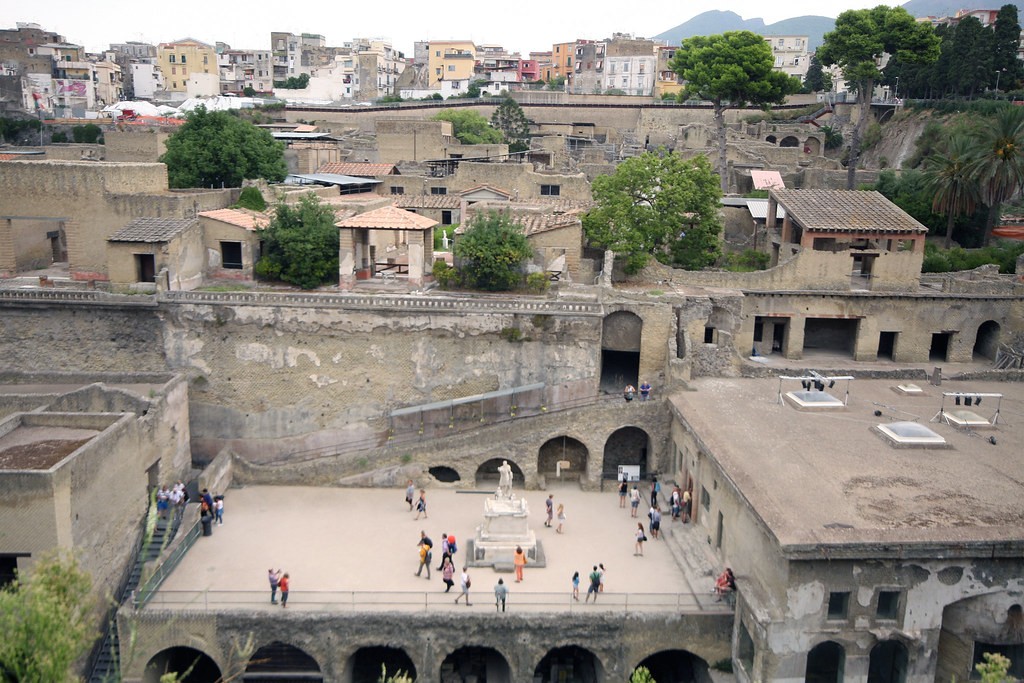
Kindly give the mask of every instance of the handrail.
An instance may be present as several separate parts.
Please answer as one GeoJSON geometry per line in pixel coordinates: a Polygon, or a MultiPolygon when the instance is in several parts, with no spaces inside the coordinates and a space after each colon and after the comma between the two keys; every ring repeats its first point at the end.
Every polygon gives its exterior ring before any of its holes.
{"type": "MultiPolygon", "coordinates": [[[[681,593],[625,593],[601,592],[597,601],[585,601],[586,590],[582,588],[580,599],[576,602],[568,592],[521,592],[513,589],[507,596],[507,611],[550,612],[602,611],[629,614],[635,613],[706,614],[731,614],[734,610],[731,601],[717,601],[713,594],[681,593]]],[[[493,610],[495,606],[494,593],[490,586],[470,590],[471,607],[468,611],[462,604],[453,603],[460,591],[373,591],[292,590],[289,597],[288,607],[306,611],[354,613],[361,612],[447,612],[460,613],[493,610]]],[[[271,605],[267,590],[161,590],[150,596],[139,608],[209,611],[236,609],[248,610],[271,605]]]]}
{"type": "Polygon", "coordinates": [[[155,571],[135,592],[133,599],[134,608],[139,609],[146,605],[169,575],[173,571],[201,533],[201,524],[198,518],[191,528],[185,533],[180,542],[157,567],[155,571]]]}

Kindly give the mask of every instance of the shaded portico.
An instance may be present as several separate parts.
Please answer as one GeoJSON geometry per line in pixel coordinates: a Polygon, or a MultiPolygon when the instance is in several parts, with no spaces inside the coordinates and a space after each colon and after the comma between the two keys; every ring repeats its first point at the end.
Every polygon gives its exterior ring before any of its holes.
{"type": "Polygon", "coordinates": [[[407,278],[410,285],[423,285],[425,271],[433,263],[433,229],[438,221],[392,206],[387,206],[339,221],[335,225],[339,230],[339,287],[343,290],[352,289],[358,279],[372,278],[376,270],[375,255],[370,236],[371,231],[384,231],[404,233],[404,241],[407,247],[408,269],[400,275],[407,278]]]}

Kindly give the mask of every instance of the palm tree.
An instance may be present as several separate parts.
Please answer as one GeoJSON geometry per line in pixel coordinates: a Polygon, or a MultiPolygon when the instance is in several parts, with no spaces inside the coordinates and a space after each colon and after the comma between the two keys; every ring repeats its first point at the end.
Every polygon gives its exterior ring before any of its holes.
{"type": "Polygon", "coordinates": [[[1001,204],[1019,192],[1024,185],[1024,110],[1008,104],[990,120],[977,128],[973,135],[974,157],[968,166],[968,173],[978,185],[981,202],[988,207],[984,238],[984,244],[989,245],[992,230],[999,216],[1001,204]]]}
{"type": "Polygon", "coordinates": [[[979,187],[970,173],[972,141],[963,135],[953,135],[947,142],[944,151],[938,151],[926,158],[924,172],[926,185],[933,194],[932,211],[947,218],[944,248],[950,248],[954,223],[957,217],[973,213],[979,201],[979,187]]]}

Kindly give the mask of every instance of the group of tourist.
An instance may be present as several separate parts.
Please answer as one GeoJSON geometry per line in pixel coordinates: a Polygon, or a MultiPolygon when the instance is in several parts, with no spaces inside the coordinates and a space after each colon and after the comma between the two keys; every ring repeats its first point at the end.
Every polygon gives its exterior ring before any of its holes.
{"type": "Polygon", "coordinates": [[[277,596],[279,590],[281,597],[280,604],[286,609],[290,587],[290,575],[286,572],[282,573],[281,569],[268,569],[268,577],[271,593],[271,604],[278,604],[277,596]]]}
{"type": "Polygon", "coordinates": [[[157,490],[156,497],[156,505],[158,518],[162,520],[168,520],[172,514],[179,519],[189,498],[185,484],[180,480],[169,489],[167,485],[163,485],[157,490]]]}
{"type": "MultiPolygon", "coordinates": [[[[648,401],[652,386],[645,380],[640,384],[639,391],[639,396],[641,401],[648,401]]],[[[625,401],[629,402],[633,401],[637,394],[637,389],[631,384],[627,384],[624,390],[623,394],[625,401]]]]}

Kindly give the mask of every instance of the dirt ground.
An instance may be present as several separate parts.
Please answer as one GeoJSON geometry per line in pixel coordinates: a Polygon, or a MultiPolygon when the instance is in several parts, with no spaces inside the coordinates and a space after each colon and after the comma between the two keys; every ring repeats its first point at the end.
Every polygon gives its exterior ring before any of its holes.
{"type": "Polygon", "coordinates": [[[88,439],[80,440],[53,440],[41,441],[13,446],[0,452],[0,469],[48,469],[86,443],[88,439]]]}

